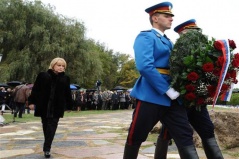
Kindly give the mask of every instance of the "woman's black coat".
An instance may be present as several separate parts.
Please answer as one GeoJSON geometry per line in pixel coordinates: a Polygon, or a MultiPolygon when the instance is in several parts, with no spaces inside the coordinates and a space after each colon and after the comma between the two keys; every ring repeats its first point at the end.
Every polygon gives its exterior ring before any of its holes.
{"type": "Polygon", "coordinates": [[[35,107],[36,106],[34,115],[40,117],[55,117],[55,118],[59,117],[59,118],[64,116],[64,111],[67,110],[71,110],[72,108],[72,103],[70,85],[70,77],[66,76],[64,72],[57,74],[55,74],[50,68],[47,72],[43,72],[39,73],[33,86],[31,94],[28,99],[29,104],[35,104],[35,107]]]}

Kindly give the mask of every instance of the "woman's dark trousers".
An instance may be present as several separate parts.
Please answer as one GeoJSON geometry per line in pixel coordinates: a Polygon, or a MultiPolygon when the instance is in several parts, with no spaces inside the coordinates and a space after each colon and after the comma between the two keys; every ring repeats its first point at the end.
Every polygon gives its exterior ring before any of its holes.
{"type": "Polygon", "coordinates": [[[44,153],[46,151],[50,151],[51,149],[52,142],[54,138],[57,127],[58,126],[59,118],[51,118],[41,117],[42,121],[42,124],[44,136],[45,141],[44,139],[43,149],[44,153]]]}

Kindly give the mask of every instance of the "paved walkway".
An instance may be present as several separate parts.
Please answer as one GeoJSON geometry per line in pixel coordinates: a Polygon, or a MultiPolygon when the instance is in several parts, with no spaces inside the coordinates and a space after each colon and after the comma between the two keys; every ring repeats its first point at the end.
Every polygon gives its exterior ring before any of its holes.
{"type": "MultiPolygon", "coordinates": [[[[116,111],[104,114],[81,116],[79,111],[79,117],[71,117],[60,119],[59,125],[54,139],[51,152],[54,159],[71,159],[75,158],[82,159],[122,159],[124,146],[128,128],[131,121],[132,111],[134,110],[126,110],[124,111],[116,111]]],[[[21,123],[15,122],[3,127],[0,127],[0,158],[9,159],[44,159],[42,149],[43,135],[40,121],[34,122],[21,123]]],[[[139,154],[138,159],[152,159],[155,147],[153,142],[146,141],[141,147],[139,154]]],[[[179,159],[176,147],[174,144],[169,147],[169,151],[168,158],[175,159],[179,159]]],[[[199,154],[201,159],[205,158],[203,151],[198,149],[199,154]]]]}

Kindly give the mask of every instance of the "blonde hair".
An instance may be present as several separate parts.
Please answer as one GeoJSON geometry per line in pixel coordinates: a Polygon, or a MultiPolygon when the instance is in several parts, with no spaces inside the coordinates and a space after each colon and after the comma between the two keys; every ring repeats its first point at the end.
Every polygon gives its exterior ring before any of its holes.
{"type": "Polygon", "coordinates": [[[57,57],[58,58],[54,58],[51,62],[49,66],[49,69],[53,69],[56,64],[56,63],[61,62],[64,64],[66,70],[67,65],[65,60],[63,58],[57,57]]]}

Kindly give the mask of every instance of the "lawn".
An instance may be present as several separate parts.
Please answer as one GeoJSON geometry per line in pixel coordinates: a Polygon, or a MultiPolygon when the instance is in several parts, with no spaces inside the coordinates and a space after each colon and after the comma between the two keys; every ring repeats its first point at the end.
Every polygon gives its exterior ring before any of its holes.
{"type": "MultiPolygon", "coordinates": [[[[16,117],[15,120],[13,114],[9,113],[8,111],[8,113],[4,113],[5,122],[3,123],[8,123],[13,121],[26,122],[36,121],[40,121],[40,118],[38,117],[34,117],[33,113],[35,112],[33,111],[32,110],[30,114],[23,114],[23,118],[20,118],[16,117]]],[[[78,111],[80,112],[74,111],[68,112],[66,111],[64,115],[64,119],[66,117],[76,117],[90,115],[95,114],[112,113],[112,111],[110,110],[91,110],[89,111],[78,111]]],[[[117,110],[117,112],[122,111],[124,110],[117,110]]]]}

